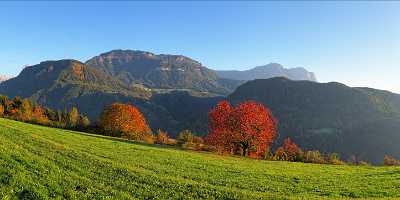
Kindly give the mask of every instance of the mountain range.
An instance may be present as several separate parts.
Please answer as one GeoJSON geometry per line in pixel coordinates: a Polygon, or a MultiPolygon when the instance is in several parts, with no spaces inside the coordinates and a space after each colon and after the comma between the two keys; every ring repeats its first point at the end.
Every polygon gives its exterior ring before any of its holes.
{"type": "MultiPolygon", "coordinates": [[[[368,88],[354,88],[338,83],[317,83],[314,75],[306,70],[301,70],[304,76],[290,75],[290,79],[300,79],[304,81],[296,81],[288,79],[288,72],[282,77],[252,80],[252,78],[267,78],[266,73],[273,68],[285,69],[277,64],[271,64],[250,70],[254,75],[234,77],[221,77],[220,72],[209,69],[199,62],[184,56],[176,55],[157,55],[149,52],[125,50],[115,50],[94,57],[85,62],[70,59],[54,61],[46,61],[36,65],[27,67],[17,76],[0,84],[0,93],[12,97],[16,96],[27,97],[43,105],[60,110],[77,106],[81,112],[88,115],[92,122],[96,122],[104,107],[115,102],[134,104],[143,112],[153,130],[160,128],[166,130],[174,137],[180,130],[189,129],[199,135],[207,135],[207,112],[221,100],[228,100],[234,104],[248,100],[254,100],[268,106],[279,121],[279,131],[278,144],[286,137],[290,137],[304,149],[318,149],[324,152],[338,152],[346,158],[353,156],[378,164],[385,154],[400,156],[400,135],[395,131],[400,129],[400,95],[385,91],[368,88]],[[257,74],[257,70],[264,71],[257,74]]],[[[275,72],[276,77],[283,75],[275,72]]]]}
{"type": "Polygon", "coordinates": [[[267,79],[275,77],[285,77],[292,80],[301,80],[318,81],[314,73],[310,72],[305,69],[300,67],[294,68],[290,68],[288,69],[277,63],[271,63],[266,65],[257,67],[247,70],[241,71],[233,70],[219,71],[215,71],[218,76],[222,78],[230,79],[235,80],[246,80],[263,79],[267,79]]]}
{"type": "Polygon", "coordinates": [[[114,102],[133,103],[145,114],[150,124],[154,129],[161,128],[168,131],[173,135],[184,129],[191,129],[197,132],[206,132],[205,125],[194,125],[198,121],[202,123],[207,117],[207,113],[202,111],[210,108],[220,99],[234,90],[242,81],[231,80],[220,78],[211,70],[203,66],[198,62],[184,56],[170,55],[157,55],[149,52],[125,50],[114,50],[95,57],[84,63],[76,60],[69,59],[54,61],[46,61],[36,65],[27,67],[16,77],[0,84],[0,93],[11,97],[18,96],[31,99],[41,104],[54,109],[62,110],[77,106],[83,113],[87,114],[92,121],[96,121],[104,107],[114,102]]]}

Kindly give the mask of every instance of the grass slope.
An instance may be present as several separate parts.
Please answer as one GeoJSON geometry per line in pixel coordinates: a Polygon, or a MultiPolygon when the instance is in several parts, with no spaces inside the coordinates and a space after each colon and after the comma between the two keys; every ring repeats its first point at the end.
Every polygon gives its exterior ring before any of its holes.
{"type": "Polygon", "coordinates": [[[23,198],[28,199],[99,199],[107,197],[114,199],[257,199],[286,199],[363,198],[400,198],[400,168],[392,167],[364,167],[323,165],[296,163],[262,161],[230,157],[224,157],[211,154],[182,151],[169,148],[161,148],[115,140],[105,137],[26,124],[0,118],[0,199],[7,199],[23,198]]]}

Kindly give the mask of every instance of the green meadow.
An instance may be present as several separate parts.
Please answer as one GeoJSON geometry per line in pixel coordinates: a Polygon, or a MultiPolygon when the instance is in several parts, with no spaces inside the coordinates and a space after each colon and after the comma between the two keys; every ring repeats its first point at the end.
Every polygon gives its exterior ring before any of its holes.
{"type": "Polygon", "coordinates": [[[400,167],[354,166],[325,165],[255,160],[245,158],[222,156],[206,153],[193,152],[180,150],[170,147],[140,144],[102,136],[32,125],[0,118],[0,199],[161,199],[355,199],[400,199],[400,167]]]}

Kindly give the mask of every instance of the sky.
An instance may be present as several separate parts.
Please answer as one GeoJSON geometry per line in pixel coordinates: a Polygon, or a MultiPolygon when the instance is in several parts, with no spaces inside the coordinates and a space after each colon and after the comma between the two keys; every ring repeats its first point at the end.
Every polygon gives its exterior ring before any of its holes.
{"type": "Polygon", "coordinates": [[[27,65],[34,65],[46,60],[68,59],[76,59],[83,62],[101,53],[116,49],[128,49],[149,51],[156,53],[185,55],[199,61],[209,68],[222,70],[227,69],[243,70],[273,62],[279,63],[287,67],[303,67],[315,73],[319,82],[337,81],[352,86],[362,86],[388,90],[400,93],[400,2],[293,2],[248,2],[230,1],[212,2],[208,1],[198,2],[193,1],[187,2],[178,1],[174,2],[131,2],[127,1],[117,2],[74,1],[68,2],[20,2],[0,2],[0,74],[15,76],[27,65]]]}

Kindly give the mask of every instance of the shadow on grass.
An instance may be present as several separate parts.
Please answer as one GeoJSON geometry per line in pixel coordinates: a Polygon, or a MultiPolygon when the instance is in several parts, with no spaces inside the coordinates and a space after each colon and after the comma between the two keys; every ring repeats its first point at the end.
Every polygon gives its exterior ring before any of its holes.
{"type": "Polygon", "coordinates": [[[64,129],[58,129],[65,132],[73,134],[85,135],[86,136],[98,138],[115,141],[132,144],[140,145],[150,147],[155,147],[164,148],[175,149],[180,150],[181,148],[175,146],[158,144],[149,144],[144,142],[122,138],[115,137],[97,134],[91,133],[82,132],[64,129]]]}
{"type": "Polygon", "coordinates": [[[65,132],[73,134],[85,135],[85,136],[103,139],[115,141],[125,143],[139,145],[156,148],[164,149],[181,151],[185,152],[198,153],[212,155],[225,157],[229,157],[242,159],[245,157],[237,156],[239,157],[233,156],[226,156],[218,154],[213,152],[197,150],[187,149],[175,145],[157,144],[149,144],[144,142],[115,137],[97,134],[91,133],[82,132],[65,129],[58,129],[64,132],[65,132]]]}

